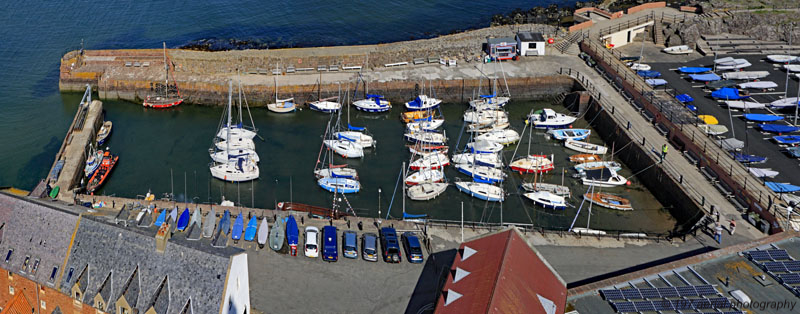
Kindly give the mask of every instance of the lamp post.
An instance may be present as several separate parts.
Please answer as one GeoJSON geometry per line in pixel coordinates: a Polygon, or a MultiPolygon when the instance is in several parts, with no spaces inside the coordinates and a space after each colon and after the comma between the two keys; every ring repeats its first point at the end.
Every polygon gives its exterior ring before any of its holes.
{"type": "Polygon", "coordinates": [[[379,227],[381,224],[381,210],[380,205],[381,188],[378,188],[378,217],[377,222],[379,227]]]}

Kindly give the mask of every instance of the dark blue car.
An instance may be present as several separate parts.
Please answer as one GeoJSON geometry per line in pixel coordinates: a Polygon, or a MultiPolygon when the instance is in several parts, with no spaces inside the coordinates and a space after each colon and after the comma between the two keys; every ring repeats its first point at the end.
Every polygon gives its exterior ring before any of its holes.
{"type": "Polygon", "coordinates": [[[400,249],[398,240],[396,232],[394,228],[386,227],[380,228],[380,234],[383,260],[388,263],[400,263],[401,261],[400,249]]]}
{"type": "Polygon", "coordinates": [[[333,226],[323,226],[323,250],[322,255],[324,261],[335,262],[338,260],[338,255],[337,232],[337,228],[333,226]]]}
{"type": "Polygon", "coordinates": [[[405,249],[408,261],[412,263],[423,263],[423,257],[421,245],[419,240],[417,236],[412,232],[406,232],[402,234],[402,240],[404,248],[405,249]]]}

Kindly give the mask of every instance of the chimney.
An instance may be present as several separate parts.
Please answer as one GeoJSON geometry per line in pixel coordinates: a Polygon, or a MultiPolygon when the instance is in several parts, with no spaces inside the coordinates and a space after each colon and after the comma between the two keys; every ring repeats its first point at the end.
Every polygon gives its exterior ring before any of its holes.
{"type": "Polygon", "coordinates": [[[169,239],[171,235],[169,223],[165,222],[160,227],[157,232],[155,236],[156,246],[156,251],[159,253],[164,253],[169,239]]]}

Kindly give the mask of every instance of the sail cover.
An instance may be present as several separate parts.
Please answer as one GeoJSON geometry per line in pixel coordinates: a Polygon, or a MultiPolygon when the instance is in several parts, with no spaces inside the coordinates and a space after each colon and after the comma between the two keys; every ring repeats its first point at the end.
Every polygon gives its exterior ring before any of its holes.
{"type": "Polygon", "coordinates": [[[681,67],[677,69],[682,73],[686,73],[693,74],[709,72],[713,69],[710,68],[704,67],[681,67]]]}
{"type": "Polygon", "coordinates": [[[722,88],[720,89],[712,92],[711,94],[712,98],[731,100],[735,100],[747,98],[750,96],[740,96],[739,91],[738,89],[734,88],[722,88]]]}
{"type": "Polygon", "coordinates": [[[681,102],[685,103],[694,101],[694,100],[690,95],[686,94],[681,94],[676,96],[676,99],[680,101],[681,102]]]}
{"type": "Polygon", "coordinates": [[[644,71],[646,70],[640,70],[636,72],[638,73],[637,74],[645,78],[657,78],[661,76],[661,73],[657,71],[650,70],[644,71]]]}
{"type": "Polygon", "coordinates": [[[744,114],[745,119],[752,121],[764,122],[777,121],[781,120],[784,118],[783,117],[775,115],[767,114],[744,114]]]}
{"type": "Polygon", "coordinates": [[[796,186],[791,184],[774,182],[765,182],[766,186],[767,186],[775,192],[780,193],[789,193],[793,192],[800,191],[800,186],[796,186]]]}
{"type": "Polygon", "coordinates": [[[712,73],[707,73],[705,74],[689,74],[690,78],[696,81],[706,81],[704,82],[716,81],[721,80],[721,77],[716,74],[712,73]]]}
{"type": "Polygon", "coordinates": [[[764,131],[774,133],[789,133],[793,132],[800,131],[800,127],[790,126],[792,125],[770,124],[759,124],[758,127],[764,131]]]}

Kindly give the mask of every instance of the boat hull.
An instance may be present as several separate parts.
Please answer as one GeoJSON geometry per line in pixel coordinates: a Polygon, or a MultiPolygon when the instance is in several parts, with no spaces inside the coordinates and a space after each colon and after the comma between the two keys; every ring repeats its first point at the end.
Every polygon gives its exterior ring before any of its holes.
{"type": "Polygon", "coordinates": [[[467,194],[471,196],[482,200],[496,202],[500,202],[504,201],[504,194],[501,188],[491,185],[485,183],[469,182],[456,182],[456,185],[459,190],[460,191],[467,194]]]}

